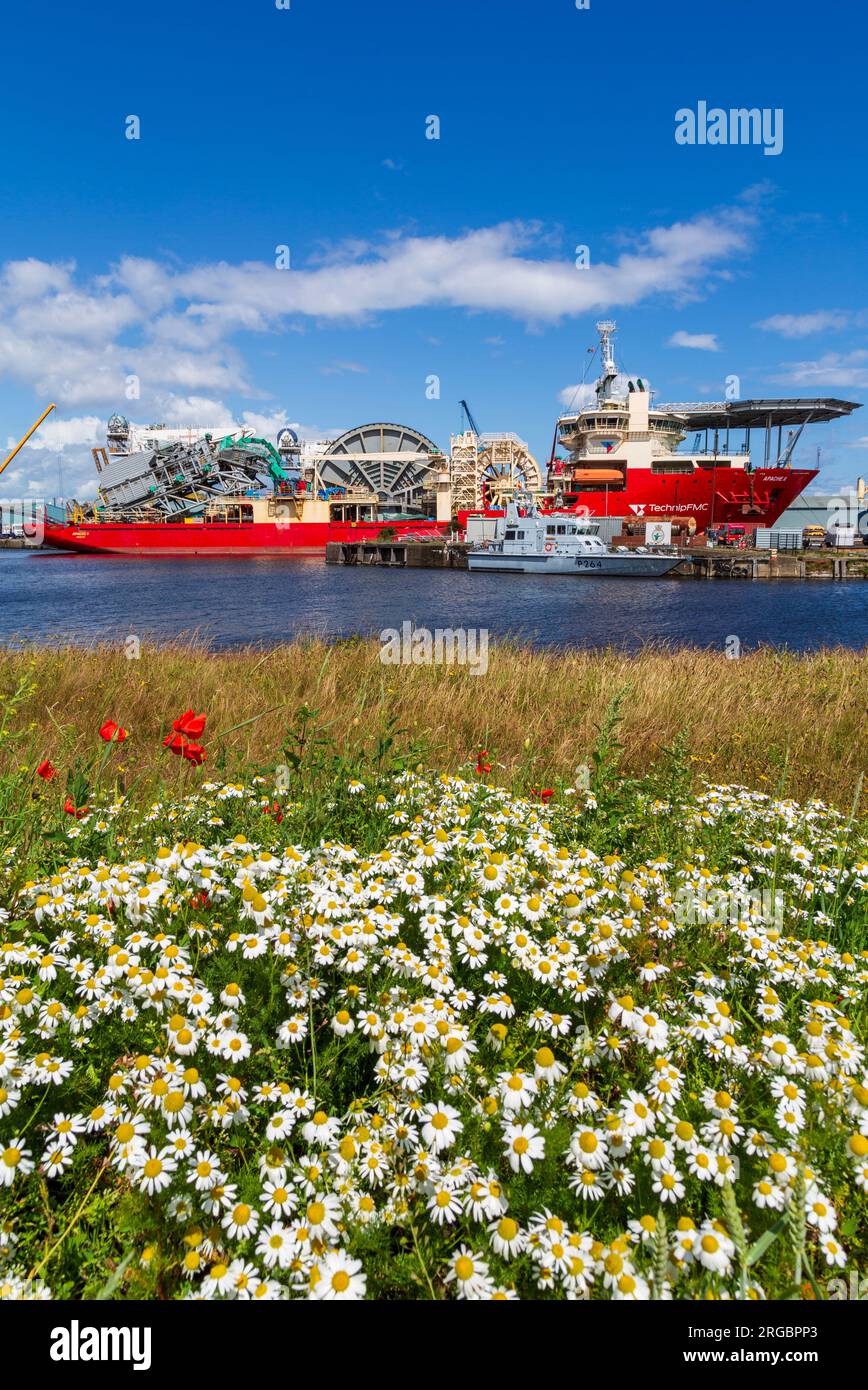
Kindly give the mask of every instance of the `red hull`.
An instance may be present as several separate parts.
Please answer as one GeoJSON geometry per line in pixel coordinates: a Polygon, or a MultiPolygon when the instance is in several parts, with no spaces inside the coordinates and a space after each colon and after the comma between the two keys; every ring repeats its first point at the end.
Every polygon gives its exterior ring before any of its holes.
{"type": "Polygon", "coordinates": [[[101,553],[146,556],[172,555],[251,556],[322,555],[328,542],[378,540],[387,528],[396,537],[419,538],[441,535],[446,528],[434,522],[319,523],[302,521],[282,524],[267,522],[242,524],[219,522],[140,522],[122,523],[106,522],[60,525],[46,520],[43,543],[49,547],[87,553],[101,553]]]}
{"type": "Polygon", "coordinates": [[[700,468],[688,474],[658,474],[649,469],[627,468],[625,487],[577,487],[570,495],[572,507],[594,517],[616,517],[682,520],[695,519],[698,530],[728,522],[771,527],[817,475],[817,470],[764,469],[700,468]]]}
{"type": "MultiPolygon", "coordinates": [[[[387,527],[396,537],[437,536],[449,528],[434,522],[293,522],[289,523],[155,522],[58,524],[45,521],[44,543],[50,547],[81,552],[138,555],[310,555],[323,553],[328,541],[377,541],[387,527]]],[[[694,518],[698,530],[728,522],[771,527],[817,475],[817,470],[776,469],[698,469],[690,474],[654,474],[650,469],[627,469],[625,487],[580,488],[569,494],[569,507],[588,516],[686,520],[694,518]]],[[[459,514],[459,525],[466,525],[467,512],[459,514]]],[[[489,515],[503,515],[496,509],[487,509],[489,515]]]]}
{"type": "MultiPolygon", "coordinates": [[[[647,469],[627,469],[625,486],[571,486],[567,492],[567,477],[550,476],[550,487],[561,485],[565,490],[565,501],[561,510],[570,510],[589,517],[685,521],[694,518],[698,532],[726,522],[771,527],[817,475],[817,470],[775,469],[698,469],[689,474],[659,474],[647,469]]],[[[463,511],[458,514],[459,525],[464,529],[469,515],[478,513],[463,511]]],[[[485,516],[503,516],[502,509],[484,508],[485,516]]]]}

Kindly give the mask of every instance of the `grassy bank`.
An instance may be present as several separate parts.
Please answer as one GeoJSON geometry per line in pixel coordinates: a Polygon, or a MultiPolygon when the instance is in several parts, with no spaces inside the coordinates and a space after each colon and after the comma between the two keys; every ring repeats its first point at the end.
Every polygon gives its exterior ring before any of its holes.
{"type": "Polygon", "coordinates": [[[351,754],[374,743],[390,721],[418,739],[428,763],[450,771],[464,766],[479,746],[488,748],[495,778],[508,785],[569,781],[589,756],[607,707],[621,691],[622,770],[641,774],[679,738],[697,776],[762,788],[781,787],[794,796],[820,796],[839,806],[849,806],[864,760],[868,673],[863,655],[842,648],[797,657],[766,649],[735,660],[698,649],[651,649],[632,657],[615,651],[554,653],[498,644],[490,649],[488,674],[474,677],[466,668],[383,666],[375,642],[294,642],[266,652],[244,649],[216,655],[196,646],[143,646],[140,659],[130,661],[117,646],[0,653],[0,692],[9,715],[0,755],[0,774],[48,756],[56,763],[74,763],[106,717],[128,727],[136,756],[117,760],[119,782],[150,792],[176,773],[159,746],[173,715],[190,706],[208,711],[211,764],[230,776],[276,765],[289,726],[303,704],[317,710],[317,722],[351,754]]]}
{"type": "Polygon", "coordinates": [[[865,690],[862,662],[847,652],[795,660],[764,653],[735,663],[698,653],[544,657],[530,651],[498,650],[485,678],[431,668],[383,669],[372,644],[310,645],[218,656],[187,649],[147,650],[138,662],[109,651],[5,655],[0,747],[0,1297],[116,1298],[835,1298],[868,1256],[868,845],[865,820],[852,814],[865,690]],[[845,812],[812,799],[825,784],[845,812]]]}

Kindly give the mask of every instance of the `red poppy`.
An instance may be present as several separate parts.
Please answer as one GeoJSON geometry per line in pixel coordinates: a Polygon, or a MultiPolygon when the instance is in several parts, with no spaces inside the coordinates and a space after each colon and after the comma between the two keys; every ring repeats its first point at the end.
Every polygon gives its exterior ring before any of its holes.
{"type": "Polygon", "coordinates": [[[80,808],[76,808],[71,796],[67,796],[63,809],[65,813],[73,816],[78,820],[85,816],[88,812],[87,806],[80,808]]]}
{"type": "Polygon", "coordinates": [[[163,741],[163,746],[167,748],[178,756],[183,752],[185,745],[185,740],[178,732],[167,736],[163,741]]]}
{"type": "Polygon", "coordinates": [[[182,734],[191,739],[198,739],[204,731],[206,720],[206,714],[195,715],[191,707],[178,718],[173,721],[173,728],[176,733],[182,734]]]}
{"type": "Polygon", "coordinates": [[[535,797],[544,803],[548,803],[552,798],[554,794],[553,789],[544,789],[534,788],[531,792],[531,796],[535,797]]]}
{"type": "Polygon", "coordinates": [[[44,759],[39,765],[36,770],[36,775],[46,781],[50,781],[55,776],[57,771],[48,759],[44,759]]]}
{"type": "Polygon", "coordinates": [[[128,736],[128,731],[119,726],[115,721],[107,720],[101,727],[99,731],[102,739],[107,742],[123,742],[128,736]]]}
{"type": "Polygon", "coordinates": [[[477,756],[476,773],[479,775],[491,772],[491,764],[487,761],[488,755],[486,749],[480,749],[477,756]]]}
{"type": "Polygon", "coordinates": [[[206,760],[206,752],[202,746],[196,742],[185,742],[181,751],[184,758],[190,761],[197,766],[201,765],[206,760]]]}

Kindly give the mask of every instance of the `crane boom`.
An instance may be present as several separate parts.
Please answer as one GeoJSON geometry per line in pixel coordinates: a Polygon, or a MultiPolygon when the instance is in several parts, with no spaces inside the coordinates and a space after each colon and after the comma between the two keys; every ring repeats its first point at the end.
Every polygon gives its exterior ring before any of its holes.
{"type": "Polygon", "coordinates": [[[463,410],[470,428],[478,436],[482,435],[469,407],[467,401],[462,399],[458,403],[463,410]]]}
{"type": "Polygon", "coordinates": [[[52,410],[56,409],[56,404],[52,402],[9,454],[3,463],[0,467],[0,474],[1,474],[52,410]]]}

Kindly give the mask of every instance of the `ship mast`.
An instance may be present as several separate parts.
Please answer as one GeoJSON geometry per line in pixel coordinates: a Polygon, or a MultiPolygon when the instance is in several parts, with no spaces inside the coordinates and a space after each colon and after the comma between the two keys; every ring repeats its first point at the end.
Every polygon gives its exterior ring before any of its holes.
{"type": "Polygon", "coordinates": [[[611,320],[602,320],[597,322],[596,327],[600,337],[600,351],[602,366],[602,373],[597,383],[596,392],[598,404],[610,398],[612,393],[617,374],[615,362],[613,345],[611,339],[617,328],[616,322],[611,320]]]}

